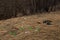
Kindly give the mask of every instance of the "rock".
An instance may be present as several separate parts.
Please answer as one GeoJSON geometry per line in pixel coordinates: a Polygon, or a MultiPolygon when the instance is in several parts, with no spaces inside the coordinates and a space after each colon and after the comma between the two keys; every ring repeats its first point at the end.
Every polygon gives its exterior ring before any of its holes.
{"type": "Polygon", "coordinates": [[[52,25],[51,21],[52,22],[53,21],[48,20],[44,20],[43,23],[48,25],[52,25]]]}

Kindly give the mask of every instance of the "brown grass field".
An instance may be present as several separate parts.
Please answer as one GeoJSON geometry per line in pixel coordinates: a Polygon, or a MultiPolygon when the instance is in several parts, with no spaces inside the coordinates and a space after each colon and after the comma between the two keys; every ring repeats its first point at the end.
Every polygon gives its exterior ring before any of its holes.
{"type": "Polygon", "coordinates": [[[56,11],[56,12],[45,13],[34,15],[26,16],[13,18],[5,20],[1,20],[0,23],[0,40],[60,40],[60,11],[56,11]],[[42,22],[45,20],[51,20],[51,22],[52,20],[51,25],[47,25],[47,24],[42,22]]]}

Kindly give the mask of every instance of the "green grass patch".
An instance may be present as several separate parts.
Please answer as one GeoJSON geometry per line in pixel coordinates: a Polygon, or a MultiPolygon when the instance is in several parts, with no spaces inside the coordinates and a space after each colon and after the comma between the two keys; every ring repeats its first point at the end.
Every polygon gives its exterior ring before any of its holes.
{"type": "Polygon", "coordinates": [[[20,27],[19,30],[23,31],[25,29],[22,27],[20,27]]]}
{"type": "Polygon", "coordinates": [[[30,30],[33,30],[33,27],[31,26],[27,28],[30,30]]]}
{"type": "Polygon", "coordinates": [[[17,31],[10,31],[9,34],[15,36],[17,35],[17,31]]]}

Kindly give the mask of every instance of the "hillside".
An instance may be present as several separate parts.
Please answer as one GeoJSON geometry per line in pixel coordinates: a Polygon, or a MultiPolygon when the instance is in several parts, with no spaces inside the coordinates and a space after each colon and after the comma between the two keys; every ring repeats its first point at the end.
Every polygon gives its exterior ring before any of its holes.
{"type": "Polygon", "coordinates": [[[56,11],[56,12],[45,13],[33,15],[20,17],[13,18],[5,20],[1,20],[0,23],[0,40],[60,40],[60,11],[56,11]],[[46,24],[49,22],[45,23],[43,22],[46,21],[47,20],[52,21],[48,23],[50,24],[46,24]]]}

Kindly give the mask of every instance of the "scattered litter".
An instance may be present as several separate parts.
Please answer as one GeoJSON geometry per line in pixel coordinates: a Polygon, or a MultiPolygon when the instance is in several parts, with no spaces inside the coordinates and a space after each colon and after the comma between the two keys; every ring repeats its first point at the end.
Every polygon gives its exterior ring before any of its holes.
{"type": "Polygon", "coordinates": [[[36,31],[40,31],[40,28],[39,27],[34,30],[36,31]]]}
{"type": "Polygon", "coordinates": [[[31,33],[29,31],[25,31],[25,34],[31,33]]]}

